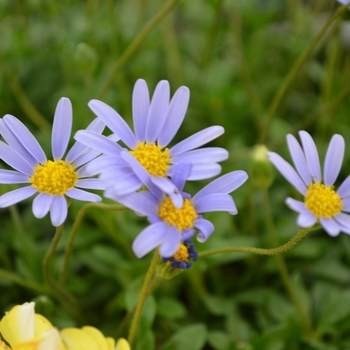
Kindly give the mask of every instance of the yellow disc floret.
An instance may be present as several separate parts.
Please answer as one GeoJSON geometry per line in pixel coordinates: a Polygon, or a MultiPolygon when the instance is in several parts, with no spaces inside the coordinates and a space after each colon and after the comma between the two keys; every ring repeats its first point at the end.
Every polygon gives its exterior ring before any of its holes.
{"type": "Polygon", "coordinates": [[[186,244],[180,243],[180,245],[177,251],[172,257],[180,262],[188,262],[189,255],[188,250],[188,248],[184,245],[186,244]]]}
{"type": "Polygon", "coordinates": [[[160,176],[165,177],[169,166],[171,161],[170,153],[168,148],[163,149],[159,146],[154,143],[152,144],[143,143],[139,143],[135,149],[131,151],[129,151],[142,165],[151,175],[156,176],[160,176]]]}
{"type": "Polygon", "coordinates": [[[307,191],[305,198],[305,204],[306,208],[310,210],[317,218],[331,218],[342,211],[342,201],[339,195],[334,191],[332,186],[327,186],[323,184],[315,183],[310,185],[307,191]]]}
{"type": "Polygon", "coordinates": [[[193,222],[198,216],[195,209],[191,203],[190,199],[184,199],[184,203],[182,208],[178,209],[174,206],[172,201],[170,197],[166,197],[164,201],[161,204],[159,208],[159,216],[163,221],[168,223],[171,226],[175,225],[180,232],[186,229],[193,228],[193,222]]]}
{"type": "Polygon", "coordinates": [[[34,174],[31,176],[30,181],[33,187],[37,189],[39,193],[44,192],[47,194],[63,196],[65,192],[74,187],[78,179],[78,176],[72,165],[62,160],[58,160],[52,161],[50,160],[45,163],[41,164],[34,168],[34,174]]]}

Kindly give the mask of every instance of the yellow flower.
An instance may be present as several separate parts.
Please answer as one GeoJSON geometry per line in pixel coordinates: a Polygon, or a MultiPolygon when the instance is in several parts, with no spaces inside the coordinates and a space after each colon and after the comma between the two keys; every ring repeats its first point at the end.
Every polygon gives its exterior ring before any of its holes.
{"type": "Polygon", "coordinates": [[[117,344],[115,346],[115,340],[109,337],[105,337],[99,330],[93,327],[89,326],[85,326],[80,329],[76,328],[69,328],[63,329],[60,333],[61,338],[67,350],[82,350],[86,349],[93,350],[130,350],[130,346],[126,340],[122,338],[118,340],[117,344]]]}
{"type": "MultiPolygon", "coordinates": [[[[31,302],[21,305],[17,305],[10,310],[2,319],[0,323],[0,332],[2,336],[10,346],[12,350],[65,350],[59,336],[58,332],[46,318],[39,314],[35,314],[34,310],[35,302],[31,302]]],[[[1,341],[0,346],[0,350],[5,350],[10,349],[5,343],[1,341]]]]}

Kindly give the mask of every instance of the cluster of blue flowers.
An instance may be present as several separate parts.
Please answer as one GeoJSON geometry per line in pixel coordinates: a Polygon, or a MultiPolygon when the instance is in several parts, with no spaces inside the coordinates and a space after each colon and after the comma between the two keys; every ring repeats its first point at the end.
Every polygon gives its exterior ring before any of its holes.
{"type": "MultiPolygon", "coordinates": [[[[0,132],[4,140],[0,142],[0,158],[14,170],[0,170],[0,183],[13,184],[23,183],[27,185],[0,196],[0,207],[6,207],[37,194],[33,202],[33,213],[39,219],[50,213],[52,224],[59,227],[66,220],[68,208],[66,197],[86,201],[100,201],[101,197],[85,190],[103,190],[105,198],[110,198],[147,217],[150,224],[134,240],[132,248],[136,256],[140,258],[159,246],[159,254],[174,267],[184,269],[189,267],[198,257],[191,239],[195,235],[199,242],[205,242],[214,231],[214,225],[203,217],[203,213],[215,211],[226,211],[234,216],[238,211],[230,194],[249,178],[245,171],[237,170],[217,178],[193,196],[183,191],[186,181],[202,180],[218,175],[222,169],[218,163],[228,158],[227,150],[217,147],[199,148],[220,136],[225,130],[220,126],[211,126],[168,148],[181,125],[189,104],[189,88],[181,86],[170,99],[170,87],[167,81],[159,82],[151,99],[145,80],[140,79],[135,84],[132,100],[134,133],[123,118],[111,107],[101,101],[91,100],[88,105],[97,117],[85,130],[78,131],[74,137],[77,141],[66,155],[66,151],[70,139],[72,124],[72,107],[69,98],[62,98],[57,105],[52,130],[52,160],[48,160],[42,148],[27,127],[15,117],[6,114],[0,121],[0,132]],[[109,136],[101,135],[106,126],[112,131],[109,136]]],[[[299,227],[310,227],[319,221],[330,235],[337,235],[341,230],[350,234],[350,216],[342,211],[350,211],[350,178],[346,179],[337,192],[333,191],[333,185],[339,173],[345,148],[343,138],[339,135],[334,135],[326,155],[323,185],[317,149],[311,137],[306,131],[300,131],[302,148],[292,135],[287,136],[288,146],[297,171],[273,151],[268,154],[271,161],[288,181],[305,197],[303,202],[288,198],[287,205],[299,213],[298,222],[299,227]]]]}

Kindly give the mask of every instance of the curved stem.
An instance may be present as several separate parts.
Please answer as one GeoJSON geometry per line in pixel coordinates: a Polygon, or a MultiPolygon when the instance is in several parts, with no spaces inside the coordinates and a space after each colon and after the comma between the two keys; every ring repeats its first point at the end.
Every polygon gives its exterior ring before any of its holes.
{"type": "MultiPolygon", "coordinates": [[[[290,278],[286,262],[283,255],[278,255],[274,258],[276,258],[281,278],[287,292],[299,315],[300,321],[306,333],[310,334],[312,331],[310,320],[301,303],[297,295],[293,284],[290,278]]],[[[274,246],[278,244],[278,240],[276,236],[275,227],[273,220],[270,203],[267,190],[265,189],[263,192],[263,206],[264,216],[266,224],[267,229],[269,233],[271,242],[274,246]]]]}
{"type": "Polygon", "coordinates": [[[64,284],[68,276],[68,269],[69,265],[70,257],[72,253],[74,242],[79,228],[87,211],[93,208],[108,210],[123,210],[127,209],[119,204],[115,204],[110,205],[102,203],[86,203],[80,210],[77,215],[71,231],[66,249],[64,258],[63,263],[63,267],[60,274],[59,281],[60,285],[64,284]]]}
{"type": "Polygon", "coordinates": [[[258,143],[264,143],[266,136],[268,126],[276,111],[280,103],[291,83],[295,77],[297,73],[305,62],[312,53],[319,42],[331,24],[341,15],[348,10],[349,5],[342,6],[331,16],[318,34],[307,48],[299,57],[295,62],[281,84],[274,97],[269,108],[262,125],[258,143]]]}
{"type": "Polygon", "coordinates": [[[151,21],[147,23],[145,27],[141,30],[137,36],[129,45],[116,62],[112,68],[111,72],[103,85],[99,94],[98,93],[98,98],[102,98],[106,94],[108,90],[111,86],[116,76],[123,66],[139,47],[143,41],[145,37],[149,34],[149,32],[159,24],[171,9],[176,5],[179,0],[169,0],[157,14],[153,17],[151,21]]]}
{"type": "Polygon", "coordinates": [[[68,312],[81,321],[83,321],[77,306],[75,298],[66,290],[58,284],[51,278],[50,271],[50,263],[52,258],[56,251],[59,242],[63,234],[63,230],[64,226],[62,225],[56,228],[54,237],[50,246],[43,260],[43,274],[44,278],[47,283],[51,288],[53,292],[58,295],[59,299],[68,312]]]}
{"type": "Polygon", "coordinates": [[[148,270],[143,284],[138,302],[136,308],[134,316],[129,332],[128,341],[131,347],[136,335],[137,327],[138,327],[141,316],[142,311],[148,292],[152,278],[154,274],[156,267],[160,257],[158,250],[155,250],[154,253],[151,263],[148,270]]]}
{"type": "Polygon", "coordinates": [[[285,252],[290,249],[300,241],[305,235],[311,231],[319,228],[319,226],[317,225],[309,228],[300,229],[298,233],[288,242],[280,247],[267,249],[263,248],[247,247],[227,247],[215,249],[210,250],[199,253],[199,258],[201,258],[221,253],[236,252],[243,252],[256,254],[263,255],[270,255],[270,256],[279,254],[285,252]]]}

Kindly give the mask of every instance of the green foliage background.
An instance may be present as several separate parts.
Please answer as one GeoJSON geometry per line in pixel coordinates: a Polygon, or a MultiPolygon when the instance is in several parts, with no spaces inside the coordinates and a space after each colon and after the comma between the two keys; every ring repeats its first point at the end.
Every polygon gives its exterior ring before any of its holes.
{"type": "MultiPolygon", "coordinates": [[[[0,115],[11,114],[22,120],[35,135],[49,154],[51,125],[55,106],[61,96],[71,98],[74,111],[74,131],[85,128],[94,117],[86,104],[91,98],[99,98],[112,106],[131,124],[131,96],[133,85],[138,78],[145,78],[152,92],[159,79],[169,79],[173,94],[181,84],[191,89],[190,105],[184,122],[174,141],[178,141],[206,127],[217,124],[225,126],[225,134],[211,144],[229,149],[230,159],[222,164],[224,173],[238,169],[249,171],[251,151],[256,143],[261,143],[290,160],[285,141],[286,134],[305,129],[314,137],[322,160],[332,134],[339,133],[344,136],[347,146],[344,162],[337,185],[350,173],[349,121],[350,63],[350,28],[347,13],[333,23],[296,75],[268,125],[266,138],[262,132],[272,100],[295,61],[306,49],[338,6],[335,1],[267,0],[181,0],[150,32],[120,67],[109,88],[102,90],[115,65],[133,40],[165,4],[165,0],[60,0],[0,0],[0,115]]],[[[189,270],[170,280],[163,280],[146,303],[134,349],[189,350],[211,349],[215,350],[350,349],[350,238],[344,234],[332,239],[321,229],[313,232],[283,256],[294,292],[304,315],[302,319],[283,282],[277,258],[237,253],[223,254],[201,259],[189,270]]],[[[131,212],[113,212],[96,209],[88,212],[75,242],[69,277],[65,286],[79,301],[85,324],[93,325],[112,337],[127,336],[130,314],[137,300],[151,256],[138,260],[131,250],[132,241],[148,223],[131,212]]],[[[13,305],[32,300],[36,301],[36,311],[45,315],[59,328],[82,324],[67,311],[45,284],[42,275],[42,261],[54,234],[49,218],[34,219],[29,200],[9,209],[1,209],[0,280],[0,309],[3,313],[13,305]]],[[[278,173],[267,193],[274,222],[269,224],[266,192],[254,188],[251,179],[233,194],[239,213],[235,218],[224,212],[207,215],[217,229],[205,244],[195,243],[198,251],[229,246],[273,247],[285,243],[297,232],[296,215],[284,205],[286,196],[298,197],[297,192],[278,173]],[[270,228],[275,226],[275,240],[270,228]]],[[[61,269],[63,255],[69,232],[82,203],[74,201],[71,205],[64,235],[52,265],[52,275],[55,279],[61,269]]],[[[209,181],[188,183],[186,191],[194,193],[209,181]]],[[[0,194],[16,187],[2,184],[0,194]]]]}

